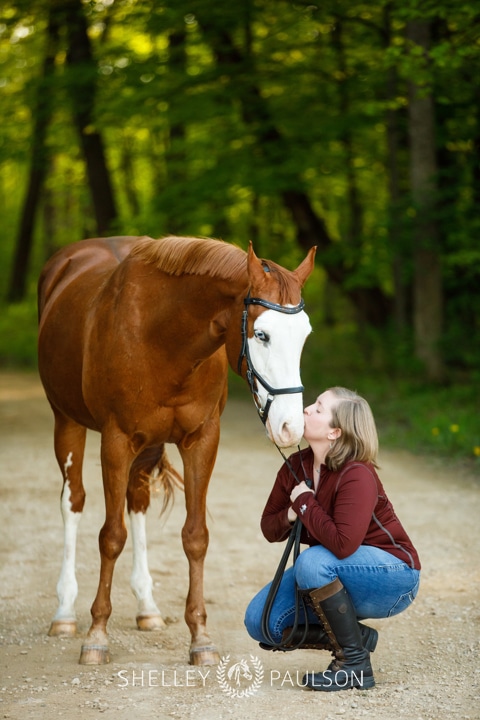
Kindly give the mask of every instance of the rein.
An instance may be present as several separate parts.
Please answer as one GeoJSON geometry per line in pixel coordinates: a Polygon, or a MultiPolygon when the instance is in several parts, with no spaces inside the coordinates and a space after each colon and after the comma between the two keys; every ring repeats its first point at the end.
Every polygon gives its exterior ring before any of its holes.
{"type": "Polygon", "coordinates": [[[245,309],[242,314],[242,322],[241,327],[242,343],[238,361],[238,372],[241,376],[241,369],[244,358],[247,366],[246,376],[258,414],[264,425],[266,424],[270,407],[276,395],[287,394],[302,393],[304,389],[303,385],[295,387],[283,388],[273,388],[257,371],[253,365],[248,344],[248,309],[250,305],[259,305],[271,310],[287,314],[296,314],[302,311],[305,305],[303,299],[297,306],[286,306],[268,301],[257,297],[250,297],[250,292],[244,300],[245,309]],[[256,380],[264,387],[267,392],[267,400],[263,408],[260,403],[256,386],[256,380]]]}
{"type": "MultiPolygon", "coordinates": [[[[287,637],[278,642],[273,639],[269,626],[270,614],[284,574],[289,557],[293,549],[293,565],[300,554],[300,542],[302,526],[301,519],[297,516],[291,531],[283,554],[271,584],[262,613],[261,624],[262,633],[267,640],[269,648],[274,650],[291,651],[298,649],[304,644],[309,628],[309,624],[306,601],[304,595],[295,582],[295,615],[291,631],[287,637]],[[304,632],[295,645],[290,644],[299,625],[300,613],[301,608],[304,612],[304,632]]],[[[275,445],[280,453],[297,483],[301,482],[290,462],[279,447],[275,445]]],[[[303,478],[308,487],[312,487],[312,480],[307,477],[300,455],[303,478]]]]}

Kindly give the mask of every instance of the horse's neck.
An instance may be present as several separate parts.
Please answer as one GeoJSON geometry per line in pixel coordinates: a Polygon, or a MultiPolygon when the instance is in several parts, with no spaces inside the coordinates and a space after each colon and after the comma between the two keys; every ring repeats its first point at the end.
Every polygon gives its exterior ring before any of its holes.
{"type": "Polygon", "coordinates": [[[241,343],[241,317],[248,279],[236,282],[205,276],[186,275],[182,276],[171,276],[136,261],[130,261],[118,272],[124,274],[116,280],[117,289],[124,297],[124,304],[140,314],[149,334],[153,334],[158,330],[160,336],[161,328],[174,327],[179,343],[192,346],[202,337],[205,344],[211,341],[212,352],[223,344],[227,344],[227,354],[229,349],[233,360],[232,368],[235,367],[241,343]],[[138,308],[133,307],[134,302],[138,308]]]}

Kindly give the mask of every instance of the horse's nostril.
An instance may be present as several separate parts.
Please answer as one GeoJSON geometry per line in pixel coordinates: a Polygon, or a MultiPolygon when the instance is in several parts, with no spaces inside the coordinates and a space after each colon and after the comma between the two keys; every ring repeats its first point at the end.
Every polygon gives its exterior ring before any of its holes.
{"type": "Polygon", "coordinates": [[[292,432],[291,423],[287,422],[284,422],[281,429],[281,437],[284,443],[287,444],[293,441],[294,437],[294,433],[292,432]]]}

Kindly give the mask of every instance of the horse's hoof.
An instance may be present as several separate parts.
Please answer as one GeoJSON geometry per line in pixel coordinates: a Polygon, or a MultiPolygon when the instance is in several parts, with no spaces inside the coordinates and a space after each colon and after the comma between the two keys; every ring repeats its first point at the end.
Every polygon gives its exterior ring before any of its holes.
{"type": "Polygon", "coordinates": [[[77,632],[77,626],[76,621],[72,620],[54,620],[51,624],[50,628],[48,632],[48,636],[55,637],[61,636],[64,637],[75,637],[77,632]]]}
{"type": "Polygon", "coordinates": [[[110,661],[109,646],[97,645],[84,645],[82,648],[79,663],[85,665],[97,665],[108,664],[110,661]]]}
{"type": "Polygon", "coordinates": [[[202,647],[194,648],[190,650],[190,665],[201,666],[218,665],[220,661],[220,657],[215,646],[206,646],[202,647]]]}
{"type": "Polygon", "coordinates": [[[145,631],[152,631],[164,628],[166,625],[161,615],[157,614],[153,615],[141,615],[136,617],[136,621],[138,630],[145,631]]]}

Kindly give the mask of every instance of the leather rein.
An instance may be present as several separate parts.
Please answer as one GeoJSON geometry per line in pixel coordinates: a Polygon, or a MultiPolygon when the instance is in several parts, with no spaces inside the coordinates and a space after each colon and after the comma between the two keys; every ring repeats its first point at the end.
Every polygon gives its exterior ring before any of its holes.
{"type": "MultiPolygon", "coordinates": [[[[289,535],[284,551],[270,587],[265,603],[261,620],[262,633],[268,642],[268,647],[274,650],[292,651],[303,646],[309,630],[309,623],[306,600],[304,595],[295,581],[295,613],[291,630],[287,637],[278,642],[273,638],[269,626],[270,614],[284,574],[290,555],[293,551],[292,559],[294,565],[300,553],[301,530],[303,526],[299,517],[297,516],[289,535]],[[300,613],[303,609],[303,616],[304,632],[294,645],[292,642],[300,623],[300,613]]],[[[278,446],[276,445],[290,472],[298,484],[302,481],[293,468],[289,460],[278,446]]],[[[313,482],[307,475],[300,455],[303,479],[309,488],[313,487],[313,482]]],[[[300,453],[300,445],[297,449],[300,453]]]]}

